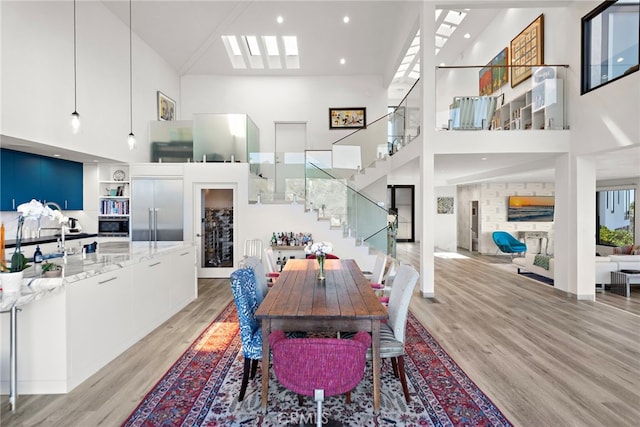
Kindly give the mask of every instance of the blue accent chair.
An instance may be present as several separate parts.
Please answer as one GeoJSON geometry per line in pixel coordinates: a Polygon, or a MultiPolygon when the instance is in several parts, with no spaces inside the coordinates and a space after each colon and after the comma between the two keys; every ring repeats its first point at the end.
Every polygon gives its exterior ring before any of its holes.
{"type": "Polygon", "coordinates": [[[513,259],[513,253],[518,254],[523,253],[527,251],[527,247],[525,243],[521,242],[512,236],[510,233],[502,231],[495,231],[492,235],[494,243],[496,244],[498,248],[501,252],[509,254],[513,259]]]}
{"type": "Polygon", "coordinates": [[[255,377],[258,361],[262,360],[262,332],[260,323],[256,319],[254,315],[259,305],[257,294],[257,281],[253,270],[249,268],[245,268],[234,271],[230,276],[231,286],[238,314],[244,361],[244,369],[240,392],[238,401],[242,401],[244,398],[249,378],[249,371],[251,371],[251,380],[255,377]]]}

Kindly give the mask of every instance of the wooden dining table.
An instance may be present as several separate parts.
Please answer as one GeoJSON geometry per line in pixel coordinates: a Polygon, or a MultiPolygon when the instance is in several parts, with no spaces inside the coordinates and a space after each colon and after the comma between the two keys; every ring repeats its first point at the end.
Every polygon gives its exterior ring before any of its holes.
{"type": "Polygon", "coordinates": [[[294,259],[288,261],[279,277],[255,313],[255,317],[261,321],[263,342],[262,357],[262,385],[261,408],[266,414],[268,399],[270,352],[268,338],[272,330],[315,332],[368,331],[372,336],[372,348],[373,404],[374,412],[378,414],[380,407],[380,325],[382,320],[388,318],[387,310],[383,306],[355,261],[351,259],[325,259],[326,278],[322,280],[318,279],[319,266],[317,260],[294,259]]]}

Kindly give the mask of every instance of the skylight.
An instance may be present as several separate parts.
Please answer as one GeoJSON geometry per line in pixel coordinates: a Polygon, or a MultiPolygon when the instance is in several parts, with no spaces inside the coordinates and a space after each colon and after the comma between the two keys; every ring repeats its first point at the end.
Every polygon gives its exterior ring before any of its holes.
{"type": "MultiPolygon", "coordinates": [[[[435,56],[439,54],[442,48],[460,25],[467,15],[469,9],[453,10],[447,10],[437,9],[435,12],[435,20],[437,29],[435,36],[435,56]]],[[[393,78],[393,83],[407,83],[411,84],[417,80],[420,76],[420,32],[418,31],[400,64],[393,78]]]]}
{"type": "Polygon", "coordinates": [[[282,37],[285,49],[285,54],[288,56],[298,56],[297,36],[284,36],[282,37]]]}
{"type": "Polygon", "coordinates": [[[233,35],[223,35],[222,40],[232,65],[234,69],[261,69],[266,67],[270,69],[296,69],[300,67],[298,52],[297,40],[297,36],[278,36],[268,35],[264,36],[248,35],[237,36],[233,35]],[[238,42],[240,38],[243,42],[238,42]]]}
{"type": "Polygon", "coordinates": [[[256,36],[244,36],[249,52],[250,56],[259,56],[261,55],[259,46],[257,40],[256,36]]]}
{"type": "Polygon", "coordinates": [[[277,38],[274,36],[264,36],[263,39],[267,53],[270,56],[279,56],[279,51],[278,47],[277,38]]]}

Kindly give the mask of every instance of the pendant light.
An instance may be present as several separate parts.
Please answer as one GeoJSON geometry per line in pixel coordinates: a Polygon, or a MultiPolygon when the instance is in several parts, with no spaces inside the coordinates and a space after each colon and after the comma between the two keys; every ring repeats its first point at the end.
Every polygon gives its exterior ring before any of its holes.
{"type": "Polygon", "coordinates": [[[130,44],[129,48],[130,52],[130,83],[130,128],[130,132],[128,136],[128,142],[129,150],[133,150],[136,146],[135,136],[133,132],[132,123],[133,112],[132,111],[132,10],[131,6],[132,4],[132,0],[129,0],[129,13],[130,17],[129,28],[130,44]]]}
{"type": "Polygon", "coordinates": [[[80,116],[77,110],[77,53],[76,20],[76,0],[73,0],[73,38],[74,50],[73,54],[74,58],[74,110],[71,116],[71,121],[70,121],[73,133],[78,133],[80,126],[80,116]]]}

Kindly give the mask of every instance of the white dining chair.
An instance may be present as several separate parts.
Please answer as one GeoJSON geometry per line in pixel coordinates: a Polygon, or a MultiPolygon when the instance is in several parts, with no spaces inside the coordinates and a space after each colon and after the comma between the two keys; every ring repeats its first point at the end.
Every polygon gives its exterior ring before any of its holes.
{"type": "MultiPolygon", "coordinates": [[[[419,276],[418,272],[410,264],[401,264],[398,269],[394,279],[389,298],[388,309],[389,318],[387,322],[381,325],[380,338],[380,358],[390,358],[395,376],[400,378],[406,402],[409,403],[410,399],[404,368],[404,364],[405,346],[404,348],[406,324],[408,316],[409,304],[419,276]]],[[[368,360],[373,359],[370,347],[366,355],[368,360]]]]}

